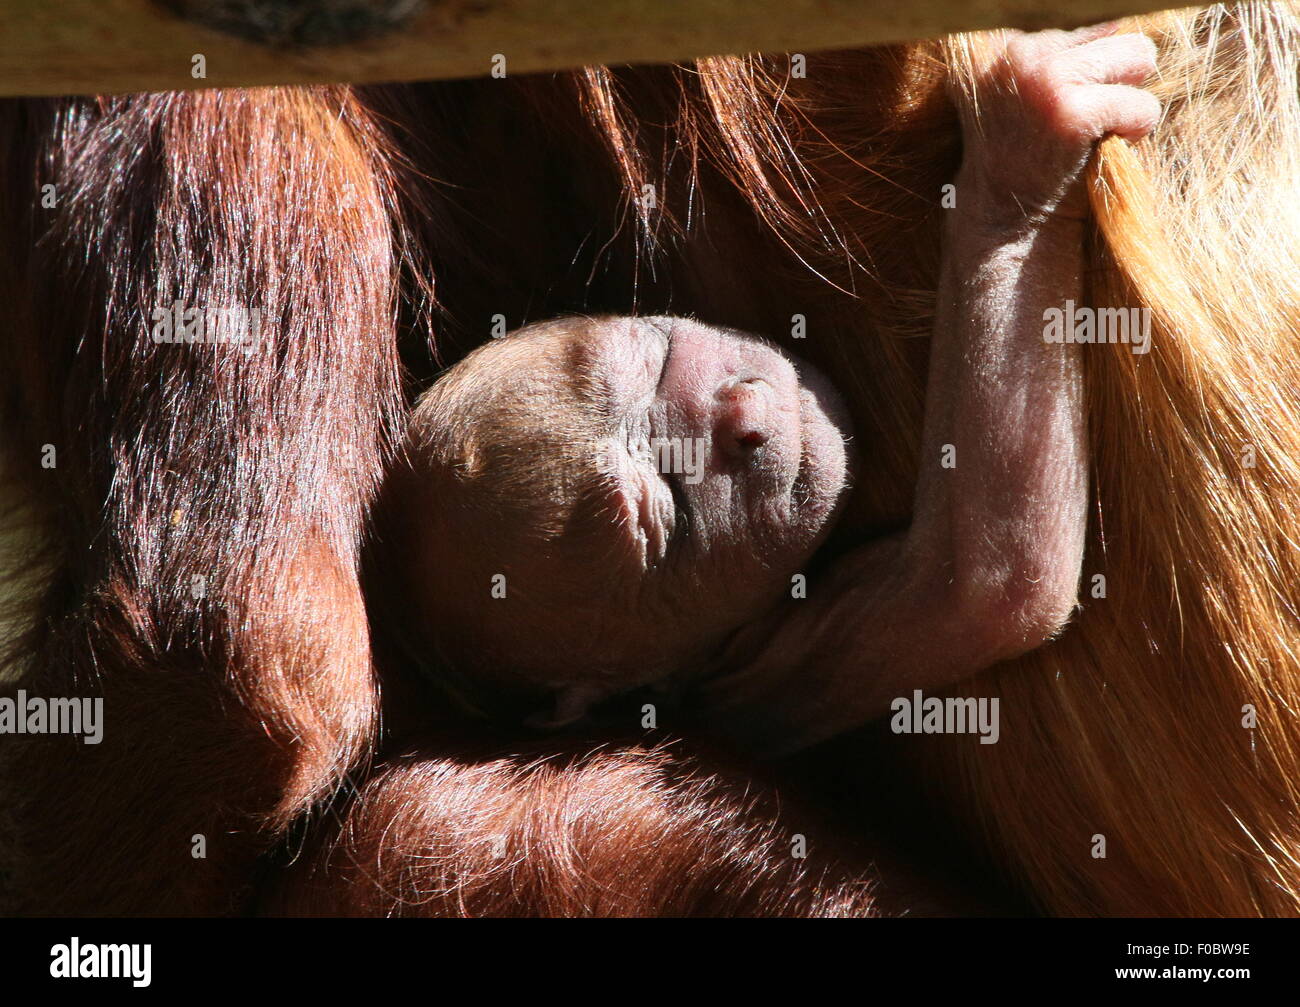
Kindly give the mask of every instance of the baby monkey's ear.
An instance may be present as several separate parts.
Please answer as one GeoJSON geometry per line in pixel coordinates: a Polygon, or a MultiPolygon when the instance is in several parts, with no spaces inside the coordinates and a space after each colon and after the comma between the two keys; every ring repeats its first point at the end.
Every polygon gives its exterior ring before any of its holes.
{"type": "Polygon", "coordinates": [[[575,684],[560,687],[555,694],[551,711],[540,711],[526,718],[525,723],[530,728],[549,731],[562,729],[585,719],[591,708],[613,694],[609,689],[589,684],[575,684]]]}

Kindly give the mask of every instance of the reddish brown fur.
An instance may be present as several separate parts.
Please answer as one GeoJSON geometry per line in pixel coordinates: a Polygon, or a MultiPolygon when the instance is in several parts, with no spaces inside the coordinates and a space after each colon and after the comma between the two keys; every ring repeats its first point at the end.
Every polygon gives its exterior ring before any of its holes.
{"type": "MultiPolygon", "coordinates": [[[[798,348],[835,376],[852,402],[864,462],[845,535],[873,533],[907,521],[919,442],[924,340],[937,272],[937,195],[960,156],[956,122],[942,94],[939,44],[820,56],[773,114],[786,77],[783,59],[705,61],[694,71],[655,68],[520,81],[168,95],[0,106],[12,179],[0,192],[0,293],[12,324],[4,405],[17,476],[46,513],[60,571],[45,596],[25,687],[47,695],[104,694],[108,725],[98,749],[67,738],[4,739],[7,789],[18,798],[10,906],[25,913],[230,912],[250,907],[260,865],[277,866],[305,833],[304,857],[270,888],[264,911],[359,913],[873,913],[866,863],[817,837],[807,865],[790,862],[780,847],[796,831],[823,838],[756,784],[671,749],[616,745],[606,751],[521,758],[517,740],[462,745],[438,723],[458,717],[408,686],[384,648],[378,651],[391,732],[376,741],[377,691],[356,571],[366,512],[399,413],[395,331],[418,324],[429,292],[407,272],[411,306],[396,311],[399,259],[425,257],[438,280],[440,350],[451,358],[483,339],[496,312],[512,327],[567,311],[669,311],[778,337],[799,310],[816,336],[798,348]],[[274,349],[246,358],[219,348],[156,347],[148,338],[148,309],[174,298],[262,306],[274,349]],[[630,201],[650,181],[666,212],[647,214],[630,201]],[[55,181],[59,208],[41,210],[35,186],[55,181]],[[208,599],[196,604],[187,591],[195,572],[208,577],[208,599]],[[44,443],[59,447],[56,471],[35,467],[44,443]],[[208,860],[190,858],[193,834],[208,836],[208,860]],[[505,859],[484,859],[506,824],[505,859]],[[324,821],[311,810],[341,791],[324,821]]],[[[1107,646],[1182,646],[1233,711],[1244,697],[1215,650],[1228,638],[1260,677],[1256,696],[1280,692],[1286,644],[1266,644],[1293,611],[1235,600],[1267,585],[1250,558],[1250,517],[1295,497],[1282,469],[1256,502],[1213,485],[1236,510],[1240,555],[1223,547],[1209,507],[1185,515],[1163,549],[1125,548],[1125,569],[1168,567],[1172,588],[1131,592],[1087,635],[1002,671],[995,693],[1019,700],[1034,726],[978,759],[948,739],[924,748],[912,791],[894,805],[916,830],[951,811],[992,860],[1041,906],[1055,912],[1294,912],[1294,896],[1269,873],[1295,830],[1285,768],[1294,733],[1283,721],[1262,734],[1265,770],[1236,809],[1218,799],[1240,786],[1181,756],[1174,722],[1132,761],[1135,724],[1179,701],[1158,659],[1112,650],[1118,664],[1093,656],[1107,646]],[[1144,695],[1119,736],[1098,697],[1113,669],[1144,695]],[[1100,866],[1085,857],[1089,834],[1141,832],[1100,866]],[[1169,614],[1180,583],[1200,587],[1182,622],[1169,614]],[[1179,582],[1180,537],[1204,550],[1179,582]],[[1245,585],[1221,596],[1203,585],[1216,570],[1245,585]],[[1143,802],[1149,772],[1174,796],[1143,802]]],[[[1107,360],[1093,393],[1119,417],[1094,420],[1110,511],[1138,517],[1160,511],[1159,496],[1119,511],[1117,472],[1175,493],[1204,452],[1184,445],[1180,472],[1164,472],[1160,446],[1186,430],[1213,446],[1235,404],[1226,396],[1204,431],[1187,421],[1215,363],[1205,333],[1152,380],[1131,358],[1107,360]],[[1137,395],[1175,388],[1184,407],[1128,416],[1137,395]],[[1129,454],[1112,435],[1158,422],[1167,436],[1129,454]]],[[[877,767],[834,799],[882,813],[878,782],[915,763],[915,750],[851,737],[803,759],[812,781],[843,777],[845,765],[877,767]]],[[[1123,203],[1103,217],[1123,275],[1102,274],[1099,289],[1152,278],[1123,203]]],[[[1207,752],[1245,764],[1241,740],[1205,712],[1199,723],[1207,752]]],[[[424,381],[432,368],[417,337],[407,361],[424,381]]],[[[1279,523],[1275,554],[1294,562],[1279,523]]]]}
{"type": "Polygon", "coordinates": [[[550,754],[451,759],[420,750],[378,770],[346,813],[337,837],[328,830],[284,876],[262,911],[313,915],[554,916],[870,916],[906,909],[913,914],[934,910],[909,881],[902,891],[878,888],[875,871],[841,858],[846,851],[823,828],[801,821],[799,833],[788,831],[793,809],[779,809],[771,792],[738,774],[722,774],[673,749],[636,746],[550,754]],[[810,846],[807,859],[790,855],[801,835],[810,846]]]}
{"type": "Polygon", "coordinates": [[[48,598],[27,690],[46,695],[103,695],[108,713],[104,742],[95,748],[67,738],[6,739],[10,779],[18,781],[17,907],[28,912],[212,912],[236,910],[247,896],[254,860],[286,824],[371,753],[378,705],[356,568],[361,525],[397,406],[391,188],[369,123],[345,90],[167,94],[6,107],[7,134],[32,137],[4,220],[6,301],[21,313],[9,351],[22,365],[6,394],[7,415],[20,431],[13,468],[46,503],[63,570],[48,598]],[[234,347],[155,345],[150,336],[151,307],[178,299],[189,305],[259,306],[268,345],[247,357],[234,347]],[[58,208],[41,210],[35,185],[50,180],[57,185],[58,208]],[[45,442],[59,450],[56,470],[35,466],[45,442]],[[191,859],[191,836],[207,835],[208,859],[191,859]],[[195,575],[207,578],[207,598],[192,598],[195,575]]]}

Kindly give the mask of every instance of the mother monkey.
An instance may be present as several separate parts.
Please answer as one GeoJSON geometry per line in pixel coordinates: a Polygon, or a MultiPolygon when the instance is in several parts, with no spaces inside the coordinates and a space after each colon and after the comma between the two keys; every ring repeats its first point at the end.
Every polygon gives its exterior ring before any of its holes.
{"type": "MultiPolygon", "coordinates": [[[[960,65],[963,47],[922,46],[815,58],[806,82],[779,94],[772,61],[702,60],[696,80],[670,71],[584,72],[576,82],[609,154],[575,185],[618,232],[618,194],[648,179],[663,191],[662,262],[630,235],[573,263],[591,222],[545,218],[570,173],[532,177],[520,163],[591,164],[593,133],[548,131],[533,119],[571,121],[568,82],[512,82],[523,137],[537,138],[539,158],[492,157],[502,138],[435,126],[447,96],[466,119],[502,99],[484,83],[357,91],[341,88],[151,95],[93,101],[5,103],[12,176],[3,193],[3,303],[11,306],[13,375],[4,397],[18,475],[48,521],[52,570],[33,631],[21,643],[28,694],[104,697],[103,743],[56,735],[4,739],[7,786],[14,788],[11,896],[20,912],[246,912],[268,894],[260,870],[304,831],[314,851],[279,888],[273,909],[433,913],[869,913],[883,908],[862,893],[856,851],[746,788],[745,776],[702,767],[679,750],[617,744],[590,756],[475,757],[477,741],[438,731],[418,744],[378,729],[380,694],[356,572],[367,507],[401,417],[396,331],[410,321],[399,293],[419,286],[407,257],[432,263],[449,347],[497,312],[513,320],[576,309],[670,309],[773,334],[804,313],[812,331],[857,332],[804,350],[851,377],[860,436],[875,448],[852,527],[885,532],[905,521],[915,474],[922,366],[916,343],[891,338],[929,328],[942,186],[956,166],[958,130],[933,56],[960,65]],[[257,307],[265,346],[180,346],[152,339],[153,309],[257,307]],[[463,181],[508,207],[427,187],[423,176],[463,181]],[[696,157],[655,163],[657,126],[696,157]],[[325,803],[342,813],[339,831],[305,816],[325,803]],[[714,262],[718,244],[754,251],[733,265],[714,262]],[[789,857],[791,833],[810,837],[808,859],[789,857]],[[687,191],[707,202],[707,222],[691,218],[687,191]],[[483,226],[505,238],[484,249],[483,226]]],[[[1088,356],[1098,491],[1084,583],[1100,563],[1108,588],[1063,641],[985,684],[1024,717],[990,753],[878,742],[873,756],[950,786],[945,811],[969,816],[1014,885],[1048,911],[1294,912],[1296,884],[1280,855],[1296,841],[1294,696],[1295,463],[1299,422],[1293,402],[1249,403],[1294,374],[1298,352],[1284,271],[1252,250],[1291,242],[1285,186],[1296,147],[1295,26],[1286,7],[1151,19],[1171,104],[1159,140],[1134,153],[1107,142],[1093,192],[1101,229],[1091,301],[1151,308],[1155,329],[1150,362],[1117,352],[1088,356]]],[[[809,759],[864,758],[869,737],[809,759]]]]}

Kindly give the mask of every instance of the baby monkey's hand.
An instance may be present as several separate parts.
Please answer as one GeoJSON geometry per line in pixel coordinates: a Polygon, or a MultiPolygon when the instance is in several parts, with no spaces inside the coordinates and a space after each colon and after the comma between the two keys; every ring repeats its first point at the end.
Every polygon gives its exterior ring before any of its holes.
{"type": "Polygon", "coordinates": [[[1135,142],[1150,133],[1160,117],[1160,105],[1154,96],[1138,87],[1156,72],[1156,48],[1143,34],[1115,34],[1114,23],[1069,32],[1052,30],[1029,34],[1011,31],[975,42],[969,77],[956,73],[949,89],[961,116],[965,151],[957,185],[958,203],[974,204],[994,227],[1039,223],[1056,216],[1083,218],[1087,206],[1080,178],[1095,142],[1112,133],[1135,142]]]}
{"type": "Polygon", "coordinates": [[[702,708],[726,731],[772,753],[789,752],[870,720],[914,692],[947,689],[965,676],[1040,646],[1064,627],[1075,608],[1088,522],[1088,458],[1080,346],[1045,340],[1045,309],[1083,298],[1085,192],[1080,177],[1096,142],[1110,133],[1137,140],[1154,128],[1161,111],[1155,98],[1138,87],[1155,69],[1155,48],[1147,38],[1102,26],[1070,32],[1004,33],[970,38],[969,67],[953,72],[950,89],[962,119],[964,155],[954,206],[947,209],[920,461],[911,525],[904,534],[870,542],[840,557],[803,600],[787,603],[784,618],[765,620],[766,641],[737,637],[733,667],[701,686],[702,708]]]}

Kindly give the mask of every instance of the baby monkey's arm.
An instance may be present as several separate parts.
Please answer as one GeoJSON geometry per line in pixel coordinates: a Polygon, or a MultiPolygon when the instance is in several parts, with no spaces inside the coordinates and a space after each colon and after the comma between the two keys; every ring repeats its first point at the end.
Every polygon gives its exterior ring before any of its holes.
{"type": "Polygon", "coordinates": [[[1086,530],[1087,452],[1079,346],[1044,342],[1044,310],[1080,297],[1086,207],[1081,176],[1094,143],[1109,132],[1137,140],[1153,128],[1160,114],[1156,99],[1136,87],[1155,70],[1155,48],[1147,38],[1100,28],[1013,34],[974,62],[973,79],[952,84],[962,119],[964,155],[948,220],[929,374],[921,465],[911,528],[900,537],[871,543],[840,559],[826,578],[811,585],[808,599],[786,602],[787,612],[770,638],[742,633],[731,650],[732,669],[700,687],[703,715],[718,728],[773,753],[790,752],[885,713],[893,697],[944,685],[1042,644],[1063,626],[1075,605],[1086,530]]]}

